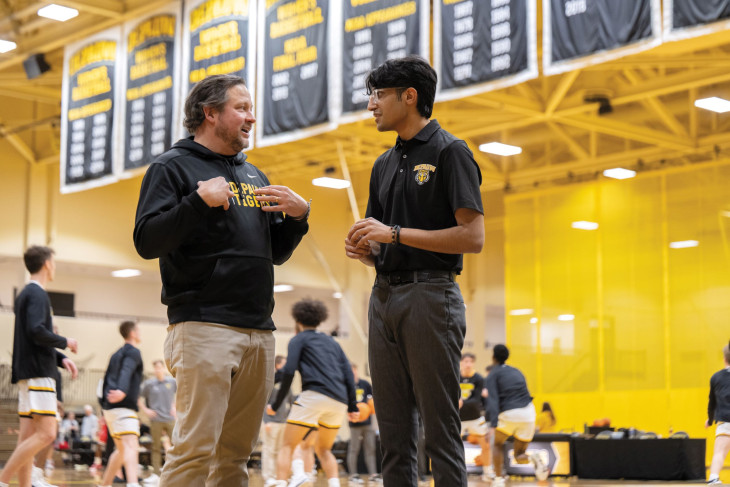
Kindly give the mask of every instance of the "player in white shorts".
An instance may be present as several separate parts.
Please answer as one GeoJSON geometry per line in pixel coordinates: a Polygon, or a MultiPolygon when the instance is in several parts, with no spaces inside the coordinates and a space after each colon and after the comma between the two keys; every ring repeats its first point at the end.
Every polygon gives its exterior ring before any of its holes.
{"type": "Polygon", "coordinates": [[[282,369],[282,378],[279,391],[273,403],[267,406],[267,414],[273,415],[282,403],[287,394],[296,370],[301,374],[303,391],[292,405],[284,432],[284,437],[277,461],[277,487],[297,487],[309,481],[309,477],[294,478],[287,484],[293,449],[313,430],[319,430],[315,450],[328,480],[328,487],[340,487],[337,461],[331,451],[339,429],[348,412],[351,421],[357,421],[359,414],[357,407],[353,373],[350,364],[340,346],[330,335],[319,332],[316,328],[328,317],[327,309],[321,301],[306,299],[296,302],[291,311],[296,324],[297,335],[289,341],[286,365],[282,369]]]}
{"type": "Polygon", "coordinates": [[[720,484],[719,474],[722,469],[725,459],[730,451],[730,402],[727,398],[730,398],[730,343],[723,348],[725,368],[715,373],[710,380],[711,385],[708,406],[708,419],[705,426],[709,427],[713,422],[717,422],[716,434],[708,484],[720,484]]]}
{"type": "Polygon", "coordinates": [[[536,413],[524,376],[518,369],[504,364],[509,356],[509,349],[500,343],[494,347],[493,356],[494,367],[487,376],[488,404],[492,426],[496,428],[493,453],[493,464],[496,478],[491,487],[500,487],[504,486],[503,469],[503,445],[510,436],[514,436],[514,457],[516,462],[520,464],[533,463],[535,470],[535,474],[538,480],[546,480],[548,472],[544,461],[538,453],[527,455],[527,447],[534,436],[536,413]]]}

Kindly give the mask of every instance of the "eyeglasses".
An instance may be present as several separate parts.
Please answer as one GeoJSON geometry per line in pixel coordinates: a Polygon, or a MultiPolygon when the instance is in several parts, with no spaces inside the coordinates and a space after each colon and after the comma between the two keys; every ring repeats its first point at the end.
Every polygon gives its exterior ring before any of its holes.
{"type": "Polygon", "coordinates": [[[379,102],[386,95],[388,90],[405,90],[409,87],[390,87],[388,88],[383,88],[374,90],[368,95],[370,100],[375,102],[379,102]]]}

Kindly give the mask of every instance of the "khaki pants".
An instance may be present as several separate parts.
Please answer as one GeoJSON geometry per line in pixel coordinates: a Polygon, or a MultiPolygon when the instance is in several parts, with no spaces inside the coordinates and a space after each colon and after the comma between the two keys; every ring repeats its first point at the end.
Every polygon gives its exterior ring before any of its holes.
{"type": "Polygon", "coordinates": [[[168,422],[154,421],[150,421],[150,433],[152,438],[151,455],[151,460],[153,468],[155,474],[159,475],[161,470],[162,463],[161,458],[162,440],[161,442],[163,430],[171,439],[175,424],[175,420],[168,422]]]}
{"type": "Polygon", "coordinates": [[[248,485],[247,462],[256,443],[267,400],[273,387],[274,377],[274,337],[271,331],[235,328],[223,325],[197,322],[184,322],[169,326],[165,342],[164,356],[168,368],[177,381],[178,388],[176,397],[177,417],[172,439],[172,448],[168,451],[160,482],[161,487],[236,487],[248,485]]]}
{"type": "Polygon", "coordinates": [[[263,424],[262,429],[262,475],[265,480],[276,480],[276,468],[277,458],[282,442],[284,429],[287,423],[276,423],[270,422],[263,424]]]}

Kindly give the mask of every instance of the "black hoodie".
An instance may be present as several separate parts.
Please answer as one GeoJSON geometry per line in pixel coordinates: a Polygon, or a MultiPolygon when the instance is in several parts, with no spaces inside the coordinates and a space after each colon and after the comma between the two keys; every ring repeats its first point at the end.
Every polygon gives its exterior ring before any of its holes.
{"type": "Polygon", "coordinates": [[[242,153],[229,157],[218,154],[193,141],[191,137],[179,141],[168,151],[158,157],[149,167],[142,183],[135,221],[134,242],[139,255],[146,259],[159,258],[162,286],[162,303],[168,306],[168,322],[201,321],[240,327],[271,330],[275,329],[271,316],[273,309],[273,264],[280,265],[287,260],[308,230],[308,222],[285,217],[281,212],[263,212],[253,194],[254,189],[270,185],[264,173],[246,161],[246,155],[242,153]],[[220,176],[226,179],[235,195],[228,210],[208,207],[197,191],[197,183],[220,176]]]}

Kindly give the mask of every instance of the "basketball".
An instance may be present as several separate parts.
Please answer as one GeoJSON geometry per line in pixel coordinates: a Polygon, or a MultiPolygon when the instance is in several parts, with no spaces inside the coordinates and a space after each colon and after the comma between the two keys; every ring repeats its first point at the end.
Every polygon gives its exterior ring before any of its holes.
{"type": "Polygon", "coordinates": [[[372,397],[369,397],[367,404],[368,405],[370,410],[370,414],[375,414],[374,402],[372,397]]]}
{"type": "Polygon", "coordinates": [[[370,415],[370,407],[367,403],[361,402],[357,403],[357,404],[359,411],[360,414],[358,422],[362,422],[366,420],[367,420],[370,415]]]}

